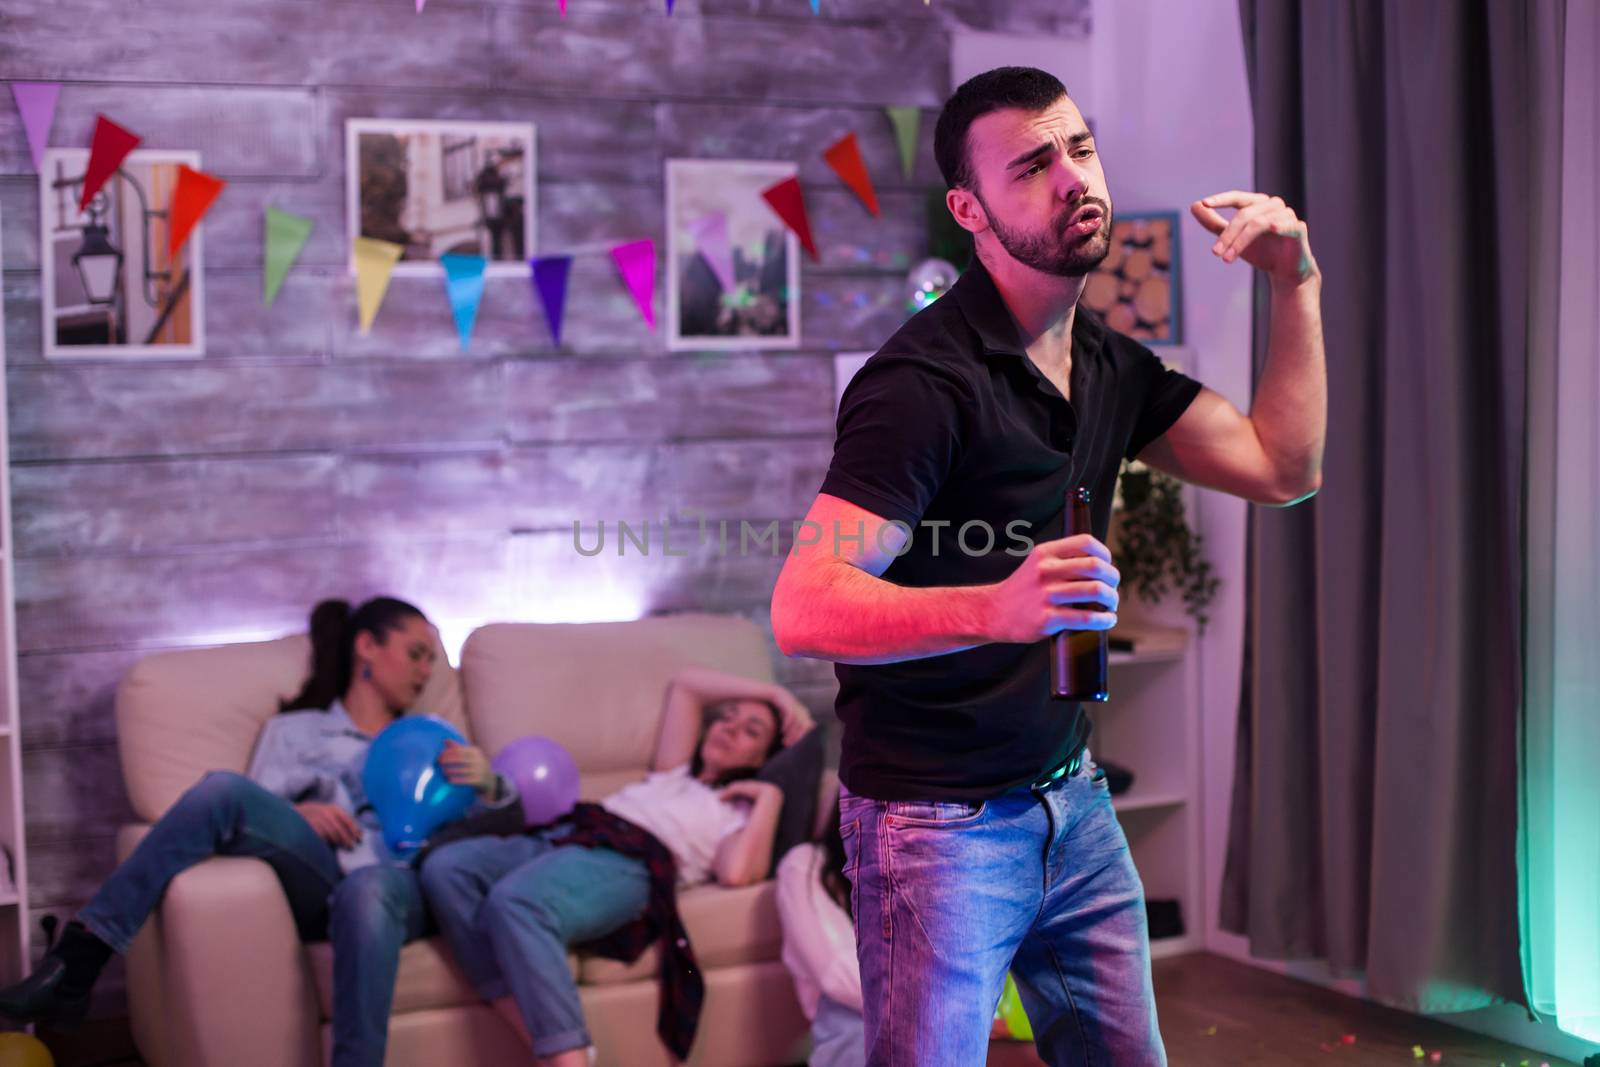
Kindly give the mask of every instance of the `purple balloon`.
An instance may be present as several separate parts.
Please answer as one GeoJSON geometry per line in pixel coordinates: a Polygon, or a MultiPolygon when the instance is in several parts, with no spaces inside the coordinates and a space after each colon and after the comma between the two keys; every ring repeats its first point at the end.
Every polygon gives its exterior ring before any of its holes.
{"type": "Polygon", "coordinates": [[[499,752],[492,762],[493,768],[512,782],[517,789],[527,825],[534,826],[550,823],[572,811],[579,795],[579,773],[573,757],[562,745],[546,736],[527,736],[514,741],[499,752]]]}

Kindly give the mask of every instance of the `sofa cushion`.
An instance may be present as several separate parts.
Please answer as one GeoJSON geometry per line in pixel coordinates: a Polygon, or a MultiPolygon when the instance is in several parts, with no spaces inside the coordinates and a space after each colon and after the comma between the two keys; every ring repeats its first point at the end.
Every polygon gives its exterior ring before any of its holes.
{"type": "MultiPolygon", "coordinates": [[[[454,961],[445,939],[441,935],[410,942],[402,949],[392,1011],[396,1014],[422,1010],[481,1003],[480,996],[454,961]]],[[[306,946],[306,952],[315,985],[321,1018],[332,1018],[333,976],[333,952],[330,942],[319,942],[306,946]]],[[[577,958],[569,953],[569,967],[575,977],[579,974],[577,958]]]]}
{"type": "MultiPolygon", "coordinates": [[[[115,705],[121,761],[132,808],[144,821],[154,821],[208,770],[244,771],[263,723],[300,690],[309,672],[310,644],[304,634],[268,641],[157,653],[140,659],[119,684],[115,705]]],[[[465,728],[458,675],[442,657],[416,707],[465,728]]]]}
{"type": "MultiPolygon", "coordinates": [[[[776,882],[766,881],[754,885],[736,888],[707,885],[678,891],[678,907],[701,970],[780,959],[782,936],[776,901],[776,882]]],[[[587,954],[581,958],[579,974],[583,983],[597,985],[638,980],[655,980],[660,968],[660,946],[653,946],[631,965],[587,954]]]]}
{"type": "Polygon", "coordinates": [[[616,788],[596,789],[587,780],[598,772],[622,773],[630,780],[643,776],[653,752],[665,688],[672,675],[686,666],[703,666],[766,681],[772,680],[769,641],[755,624],[739,617],[688,614],[617,623],[555,624],[491,624],[473,631],[460,655],[462,682],[474,736],[492,757],[513,740],[532,734],[551,737],[571,751],[583,778],[582,795],[594,799],[616,788]]]}

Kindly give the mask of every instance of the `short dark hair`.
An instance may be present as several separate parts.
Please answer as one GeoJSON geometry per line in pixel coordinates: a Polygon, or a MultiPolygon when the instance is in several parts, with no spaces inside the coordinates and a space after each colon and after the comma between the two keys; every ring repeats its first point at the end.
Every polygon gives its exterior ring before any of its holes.
{"type": "Polygon", "coordinates": [[[967,134],[974,121],[991,112],[1011,108],[1034,112],[1043,110],[1069,94],[1063,83],[1051,74],[1033,67],[997,67],[964,82],[946,102],[937,121],[934,142],[935,158],[949,188],[972,188],[974,179],[967,154],[967,134]]]}

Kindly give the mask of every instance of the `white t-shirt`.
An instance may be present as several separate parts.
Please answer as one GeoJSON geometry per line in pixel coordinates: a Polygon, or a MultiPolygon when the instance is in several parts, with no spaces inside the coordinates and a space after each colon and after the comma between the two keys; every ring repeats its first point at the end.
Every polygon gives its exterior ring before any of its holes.
{"type": "Polygon", "coordinates": [[[848,912],[828,895],[821,878],[825,857],[821,846],[804,843],[788,850],[777,870],[777,899],[783,935],[781,958],[791,974],[802,1007],[808,1019],[815,1019],[820,996],[825,995],[838,1004],[857,1012],[862,1011],[862,992],[853,924],[848,912]]]}
{"type": "Polygon", "coordinates": [[[600,801],[601,807],[649,831],[672,852],[677,861],[679,886],[688,886],[713,881],[716,850],[723,838],[742,829],[748,820],[749,803],[724,801],[713,788],[690,776],[688,763],[670,770],[651,773],[645,780],[626,786],[600,801]]]}

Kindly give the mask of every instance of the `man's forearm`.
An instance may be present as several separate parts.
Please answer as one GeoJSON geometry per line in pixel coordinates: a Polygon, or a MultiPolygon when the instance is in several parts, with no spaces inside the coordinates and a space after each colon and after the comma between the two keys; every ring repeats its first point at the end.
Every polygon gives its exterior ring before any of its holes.
{"type": "Polygon", "coordinates": [[[840,559],[815,568],[804,578],[785,573],[775,591],[773,627],[781,650],[787,655],[811,657],[849,664],[889,663],[941,655],[987,643],[993,586],[911,588],[899,586],[870,574],[840,559]]]}
{"type": "Polygon", "coordinates": [[[1282,495],[1289,501],[1314,493],[1320,484],[1327,417],[1327,385],[1320,301],[1321,279],[1318,274],[1298,284],[1273,283],[1266,364],[1256,389],[1250,417],[1263,449],[1278,472],[1282,495]]]}

